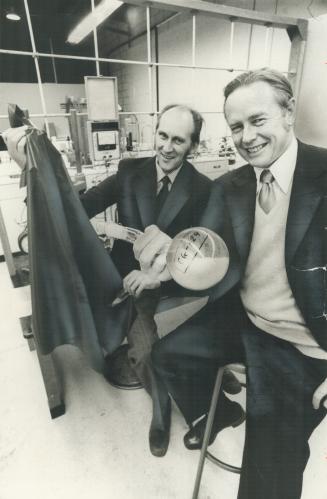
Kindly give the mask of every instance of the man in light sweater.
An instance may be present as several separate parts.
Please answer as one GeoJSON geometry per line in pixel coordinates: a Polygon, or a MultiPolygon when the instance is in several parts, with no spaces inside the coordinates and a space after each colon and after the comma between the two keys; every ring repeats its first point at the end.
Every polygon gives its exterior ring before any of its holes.
{"type": "MultiPolygon", "coordinates": [[[[300,499],[303,473],[309,456],[308,438],[326,414],[327,374],[327,342],[326,273],[327,245],[325,230],[327,218],[327,150],[303,144],[295,139],[293,128],[295,103],[290,83],[281,73],[267,69],[243,73],[225,87],[224,113],[238,151],[248,164],[223,176],[215,182],[201,225],[216,231],[225,241],[230,251],[230,266],[224,279],[210,290],[210,303],[193,318],[158,343],[152,353],[154,364],[191,428],[184,438],[185,445],[190,449],[201,448],[207,412],[218,365],[240,361],[246,364],[247,371],[247,390],[246,433],[238,499],[300,499]]],[[[222,393],[218,406],[210,442],[227,422],[235,423],[236,406],[222,393]]],[[[134,250],[138,257],[151,262],[151,239],[155,238],[157,254],[160,240],[165,248],[168,240],[156,229],[146,235],[146,245],[140,239],[134,250]]]]}

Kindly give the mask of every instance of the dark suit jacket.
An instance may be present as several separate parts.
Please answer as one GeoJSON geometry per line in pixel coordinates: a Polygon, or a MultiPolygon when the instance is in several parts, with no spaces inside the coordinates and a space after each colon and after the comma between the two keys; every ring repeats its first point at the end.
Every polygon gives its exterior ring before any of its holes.
{"type": "MultiPolygon", "coordinates": [[[[307,145],[299,142],[297,161],[294,176],[286,228],[285,253],[285,265],[290,286],[308,327],[321,347],[327,350],[326,294],[326,272],[316,267],[325,267],[327,262],[326,232],[325,227],[327,219],[327,204],[323,197],[327,195],[327,150],[307,145]]],[[[201,225],[210,228],[222,236],[230,250],[230,264],[227,274],[221,282],[210,290],[210,299],[214,300],[226,294],[226,292],[239,285],[245,270],[253,233],[256,193],[256,178],[252,166],[246,165],[239,169],[229,173],[220,178],[214,183],[206,210],[201,221],[201,225]]]]}
{"type": "MultiPolygon", "coordinates": [[[[96,214],[104,211],[107,207],[117,203],[118,219],[121,224],[143,231],[148,225],[155,224],[163,231],[172,237],[184,229],[198,224],[198,220],[203,212],[208,200],[210,187],[212,183],[208,178],[198,172],[189,162],[185,161],[172,186],[171,190],[158,218],[156,220],[156,204],[157,182],[155,163],[155,157],[150,158],[126,159],[120,161],[117,174],[110,177],[88,191],[80,198],[90,219],[96,214]]],[[[134,258],[131,244],[121,241],[115,241],[112,257],[123,277],[132,270],[138,268],[138,263],[134,258]]]]}

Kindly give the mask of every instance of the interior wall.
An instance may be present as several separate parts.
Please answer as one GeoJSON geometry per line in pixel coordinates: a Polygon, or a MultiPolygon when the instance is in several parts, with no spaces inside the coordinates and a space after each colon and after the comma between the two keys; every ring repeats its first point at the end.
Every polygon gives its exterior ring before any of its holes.
{"type": "Polygon", "coordinates": [[[326,14],[310,20],[309,25],[309,33],[304,62],[302,79],[298,104],[297,122],[296,131],[299,138],[306,142],[327,148],[327,107],[326,105],[327,97],[327,15],[326,14]]]}

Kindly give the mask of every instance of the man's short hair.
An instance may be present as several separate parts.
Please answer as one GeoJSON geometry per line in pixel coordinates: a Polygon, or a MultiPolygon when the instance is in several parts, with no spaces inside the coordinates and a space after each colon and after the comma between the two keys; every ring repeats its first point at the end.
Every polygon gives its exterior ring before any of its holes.
{"type": "Polygon", "coordinates": [[[225,104],[227,99],[231,94],[233,92],[240,87],[249,85],[253,83],[262,81],[269,84],[274,89],[279,105],[285,109],[288,105],[289,101],[293,96],[293,91],[290,83],[286,77],[283,74],[276,70],[268,68],[262,68],[260,69],[247,71],[241,74],[228,83],[224,89],[225,104]]]}
{"type": "Polygon", "coordinates": [[[192,117],[194,126],[193,131],[191,135],[191,139],[192,145],[198,145],[200,141],[200,135],[202,127],[204,120],[202,116],[199,112],[192,108],[188,106],[180,104],[169,104],[163,108],[158,116],[157,122],[156,129],[157,130],[159,126],[161,118],[163,114],[172,109],[177,108],[183,111],[186,111],[190,113],[192,117]]]}

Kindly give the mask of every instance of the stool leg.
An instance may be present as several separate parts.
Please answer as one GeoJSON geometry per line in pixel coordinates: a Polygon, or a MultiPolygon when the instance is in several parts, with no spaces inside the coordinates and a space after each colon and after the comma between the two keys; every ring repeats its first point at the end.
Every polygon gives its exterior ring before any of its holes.
{"type": "Polygon", "coordinates": [[[193,492],[192,499],[197,499],[198,496],[203,469],[205,459],[210,436],[214,420],[218,399],[221,387],[224,370],[224,367],[220,367],[218,370],[215,383],[206,425],[203,442],[201,450],[195,482],[193,492]]]}

